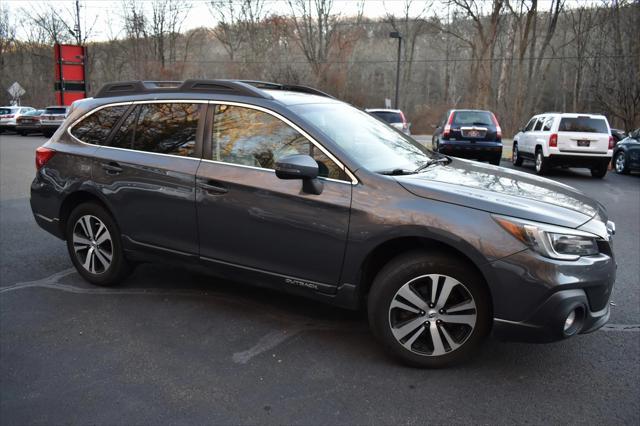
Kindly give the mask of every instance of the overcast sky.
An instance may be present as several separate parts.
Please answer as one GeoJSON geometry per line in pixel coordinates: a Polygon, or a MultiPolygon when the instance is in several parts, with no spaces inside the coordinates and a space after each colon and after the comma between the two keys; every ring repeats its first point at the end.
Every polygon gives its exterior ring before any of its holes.
{"type": "MultiPolygon", "coordinates": [[[[91,27],[91,41],[105,40],[112,36],[123,36],[117,32],[121,29],[122,3],[117,0],[82,0],[81,5],[81,19],[83,23],[83,31],[91,27]]],[[[75,12],[75,0],[52,0],[48,1],[24,0],[0,0],[13,12],[17,12],[21,9],[30,10],[37,10],[53,5],[60,15],[65,17],[69,16],[69,22],[74,22],[70,15],[75,12]]],[[[190,0],[192,5],[187,19],[183,25],[183,31],[199,27],[213,27],[216,23],[207,6],[208,0],[190,0]]],[[[377,18],[384,16],[387,12],[399,15],[404,13],[405,0],[365,0],[364,5],[364,15],[370,18],[377,18]]],[[[412,15],[418,15],[424,8],[426,2],[433,5],[429,8],[428,17],[436,14],[442,16],[446,15],[446,7],[443,0],[435,0],[428,2],[413,0],[411,7],[412,15]]],[[[359,0],[334,0],[334,11],[344,16],[351,16],[357,13],[359,0]]],[[[290,13],[286,0],[272,0],[266,2],[268,9],[276,13],[285,14],[290,13]]],[[[539,10],[548,10],[552,0],[540,0],[539,10]]],[[[568,0],[568,3],[593,3],[597,0],[568,0]]],[[[18,37],[22,39],[24,35],[19,28],[18,37]]],[[[146,7],[150,7],[150,1],[143,1],[146,7]]],[[[489,2],[492,0],[483,0],[489,2]]]]}

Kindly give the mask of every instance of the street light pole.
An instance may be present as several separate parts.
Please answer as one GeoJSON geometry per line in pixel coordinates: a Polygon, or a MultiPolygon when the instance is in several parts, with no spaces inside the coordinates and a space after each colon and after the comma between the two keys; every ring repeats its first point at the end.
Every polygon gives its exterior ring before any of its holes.
{"type": "Polygon", "coordinates": [[[400,71],[400,60],[401,54],[402,36],[399,31],[395,31],[388,34],[392,38],[397,38],[398,40],[397,62],[396,75],[395,99],[395,108],[399,110],[399,93],[400,71]]]}

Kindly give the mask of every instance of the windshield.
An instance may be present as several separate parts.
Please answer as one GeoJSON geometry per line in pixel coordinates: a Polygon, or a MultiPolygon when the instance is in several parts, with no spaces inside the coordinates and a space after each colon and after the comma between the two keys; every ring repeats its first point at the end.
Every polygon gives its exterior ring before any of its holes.
{"type": "Polygon", "coordinates": [[[386,122],[389,123],[401,123],[403,122],[401,114],[396,112],[384,111],[372,111],[370,113],[380,118],[386,122]]]}
{"type": "Polygon", "coordinates": [[[435,157],[433,153],[410,138],[394,130],[368,114],[349,105],[340,103],[328,104],[305,104],[292,106],[291,109],[300,115],[327,135],[353,159],[363,167],[374,172],[388,171],[396,169],[413,170],[435,157]]]}
{"type": "Polygon", "coordinates": [[[585,117],[578,117],[563,117],[560,122],[558,131],[563,132],[577,132],[600,133],[610,134],[606,123],[604,119],[585,117]]]}
{"type": "Polygon", "coordinates": [[[491,116],[489,112],[485,111],[457,111],[454,113],[453,124],[462,126],[467,125],[483,125],[490,126],[493,124],[491,116]]]}

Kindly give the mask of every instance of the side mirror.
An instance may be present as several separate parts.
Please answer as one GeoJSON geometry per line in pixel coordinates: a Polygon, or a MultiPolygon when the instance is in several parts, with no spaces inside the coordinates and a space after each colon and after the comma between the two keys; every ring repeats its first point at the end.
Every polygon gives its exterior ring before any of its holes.
{"type": "Polygon", "coordinates": [[[303,191],[307,193],[318,195],[323,191],[323,184],[321,180],[317,179],[319,171],[318,163],[311,157],[307,155],[296,154],[283,157],[276,162],[275,171],[278,178],[287,180],[296,179],[301,179],[303,182],[303,191]]]}

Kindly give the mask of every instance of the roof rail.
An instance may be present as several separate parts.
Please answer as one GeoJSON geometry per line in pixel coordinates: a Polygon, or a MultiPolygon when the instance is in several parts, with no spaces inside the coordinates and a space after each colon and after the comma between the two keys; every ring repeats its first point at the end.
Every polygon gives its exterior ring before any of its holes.
{"type": "Polygon", "coordinates": [[[300,85],[296,85],[284,84],[269,82],[249,80],[240,80],[240,82],[248,84],[260,89],[273,90],[278,90],[298,92],[316,95],[325,97],[334,98],[334,97],[326,93],[314,88],[308,86],[300,85]]]}
{"type": "Polygon", "coordinates": [[[231,80],[185,80],[184,82],[176,81],[138,81],[129,81],[109,83],[105,84],[94,97],[99,98],[157,93],[184,92],[201,93],[232,94],[253,97],[271,99],[271,96],[263,92],[253,85],[241,81],[231,80]]]}

